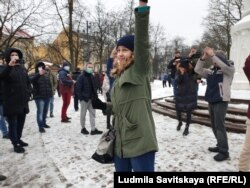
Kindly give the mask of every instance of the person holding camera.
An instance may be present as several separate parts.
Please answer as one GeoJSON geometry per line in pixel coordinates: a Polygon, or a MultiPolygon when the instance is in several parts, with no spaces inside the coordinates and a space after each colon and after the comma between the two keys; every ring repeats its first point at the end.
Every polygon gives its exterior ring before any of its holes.
{"type": "Polygon", "coordinates": [[[24,61],[23,60],[23,54],[19,49],[15,48],[8,48],[5,53],[5,58],[7,65],[1,70],[0,74],[0,78],[3,82],[3,111],[9,125],[9,136],[14,148],[14,152],[19,153],[24,153],[26,149],[22,148],[29,145],[21,140],[24,124],[25,124],[26,114],[29,113],[29,108],[28,103],[30,99],[31,93],[31,86],[28,74],[26,69],[23,65],[24,61]]]}
{"type": "Polygon", "coordinates": [[[46,124],[46,120],[49,107],[49,103],[53,93],[51,84],[50,79],[46,70],[45,71],[46,67],[45,64],[42,62],[37,62],[35,68],[35,74],[30,77],[30,79],[33,85],[33,98],[35,101],[37,109],[37,121],[40,133],[44,133],[45,131],[44,127],[45,128],[49,128],[51,127],[46,124]]]}
{"type": "Polygon", "coordinates": [[[179,122],[177,127],[177,131],[181,130],[182,122],[182,112],[186,112],[186,125],[183,134],[183,136],[187,136],[189,133],[189,128],[191,121],[192,112],[197,106],[197,85],[196,80],[193,76],[193,67],[189,58],[181,58],[180,63],[177,64],[176,81],[176,88],[177,86],[176,93],[176,99],[175,103],[176,107],[176,112],[177,118],[179,122]]]}
{"type": "Polygon", "coordinates": [[[228,107],[228,103],[231,97],[231,86],[235,70],[235,68],[232,62],[227,60],[224,52],[220,50],[215,52],[211,47],[206,47],[202,56],[198,61],[195,68],[195,72],[196,72],[207,79],[207,87],[205,95],[205,99],[208,103],[210,117],[212,129],[216,139],[217,143],[215,147],[208,147],[208,151],[218,153],[214,157],[214,161],[223,161],[229,159],[229,149],[227,135],[225,127],[225,118],[227,111],[228,107]],[[210,58],[214,64],[209,68],[205,68],[205,61],[210,58]]]}

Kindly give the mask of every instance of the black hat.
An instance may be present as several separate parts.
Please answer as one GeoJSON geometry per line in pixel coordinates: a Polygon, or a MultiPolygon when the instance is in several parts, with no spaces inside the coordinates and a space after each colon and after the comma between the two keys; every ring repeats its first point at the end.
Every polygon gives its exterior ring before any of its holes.
{"type": "Polygon", "coordinates": [[[133,52],[134,50],[134,35],[127,35],[123,37],[117,42],[117,47],[119,46],[123,46],[127,48],[133,52]]]}
{"type": "Polygon", "coordinates": [[[45,70],[45,66],[46,67],[44,62],[40,61],[38,63],[37,61],[35,68],[35,72],[38,72],[38,68],[41,67],[45,70]]]}

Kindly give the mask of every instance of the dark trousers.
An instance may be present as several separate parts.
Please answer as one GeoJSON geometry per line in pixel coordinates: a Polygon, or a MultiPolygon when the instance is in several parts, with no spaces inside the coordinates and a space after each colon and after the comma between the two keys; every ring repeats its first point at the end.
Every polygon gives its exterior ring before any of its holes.
{"type": "Polygon", "coordinates": [[[166,87],[167,87],[166,82],[168,81],[164,80],[163,81],[163,88],[166,87]]]}
{"type": "MultiPolygon", "coordinates": [[[[184,113],[186,113],[186,123],[188,126],[191,122],[191,119],[192,111],[191,110],[184,113]]],[[[182,122],[182,112],[178,110],[176,110],[176,112],[177,118],[179,122],[182,122]]]]}
{"type": "Polygon", "coordinates": [[[228,102],[219,102],[217,103],[209,103],[209,111],[212,129],[214,134],[217,141],[217,147],[219,148],[219,152],[224,154],[227,155],[229,154],[228,149],[229,151],[227,135],[224,123],[225,122],[225,118],[228,106],[228,102]]]}
{"type": "Polygon", "coordinates": [[[114,157],[114,160],[116,172],[154,172],[155,153],[156,152],[150,152],[146,153],[137,157],[127,158],[120,158],[117,156],[114,157]]]}
{"type": "Polygon", "coordinates": [[[175,98],[176,96],[177,90],[177,86],[175,78],[171,78],[173,89],[173,93],[175,98]]]}
{"type": "Polygon", "coordinates": [[[171,87],[172,84],[170,83],[172,82],[170,78],[169,77],[168,82],[169,87],[171,87]]]}
{"type": "Polygon", "coordinates": [[[23,129],[26,117],[26,113],[22,113],[24,114],[13,115],[5,116],[7,117],[7,121],[9,125],[9,133],[10,139],[13,145],[17,145],[20,140],[22,136],[23,129]]]}
{"type": "Polygon", "coordinates": [[[75,111],[78,111],[79,109],[79,99],[76,94],[75,96],[74,94],[74,107],[75,111]]]}

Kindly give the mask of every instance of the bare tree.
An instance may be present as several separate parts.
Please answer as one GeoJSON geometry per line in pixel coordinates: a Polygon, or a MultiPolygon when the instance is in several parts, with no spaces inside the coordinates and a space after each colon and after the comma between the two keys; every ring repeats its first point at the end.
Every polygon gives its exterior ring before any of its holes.
{"type": "Polygon", "coordinates": [[[164,27],[159,24],[155,25],[151,25],[150,33],[151,53],[153,61],[153,75],[157,77],[161,74],[163,68],[164,60],[164,50],[166,43],[166,36],[165,32],[164,27]]]}
{"type": "Polygon", "coordinates": [[[204,24],[206,27],[206,31],[203,36],[202,41],[202,45],[203,45],[207,44],[216,49],[220,49],[226,51],[229,58],[230,54],[231,42],[231,28],[235,23],[241,19],[242,4],[242,0],[211,0],[209,3],[209,13],[207,17],[205,19],[204,24]]]}
{"type": "MultiPolygon", "coordinates": [[[[59,4],[57,0],[52,0],[53,4],[56,9],[57,15],[59,18],[64,31],[68,40],[68,49],[70,53],[70,60],[72,67],[73,71],[78,65],[78,64],[80,57],[80,48],[81,50],[80,41],[80,31],[83,26],[82,25],[85,15],[83,10],[86,10],[86,7],[84,7],[77,1],[69,0],[65,3],[59,4]],[[69,14],[68,15],[67,20],[64,19],[65,12],[69,14]]],[[[58,52],[61,50],[57,50],[58,52]]]]}
{"type": "Polygon", "coordinates": [[[38,15],[42,13],[42,9],[45,5],[42,0],[38,1],[30,0],[25,2],[21,2],[13,0],[1,0],[0,3],[0,48],[3,49],[10,47],[17,43],[17,42],[22,41],[26,39],[30,39],[35,37],[36,35],[31,36],[26,32],[28,31],[37,30],[41,30],[42,26],[40,21],[38,15]]]}

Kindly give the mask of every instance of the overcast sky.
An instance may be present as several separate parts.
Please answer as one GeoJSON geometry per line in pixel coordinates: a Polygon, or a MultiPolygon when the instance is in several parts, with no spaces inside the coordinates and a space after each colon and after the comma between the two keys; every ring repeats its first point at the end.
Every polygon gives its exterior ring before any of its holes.
{"type": "MultiPolygon", "coordinates": [[[[202,35],[205,28],[201,25],[204,17],[207,15],[208,5],[209,0],[149,0],[149,6],[151,6],[151,13],[150,18],[152,23],[158,24],[159,23],[165,27],[168,38],[173,38],[176,36],[182,37],[186,39],[184,42],[189,45],[192,45],[195,40],[200,39],[202,35]]],[[[119,7],[123,7],[127,0],[105,0],[105,5],[106,3],[108,9],[119,7]]],[[[87,0],[92,5],[96,4],[97,0],[87,0]]],[[[137,5],[137,1],[135,0],[135,1],[137,5]]]]}

